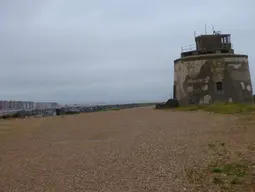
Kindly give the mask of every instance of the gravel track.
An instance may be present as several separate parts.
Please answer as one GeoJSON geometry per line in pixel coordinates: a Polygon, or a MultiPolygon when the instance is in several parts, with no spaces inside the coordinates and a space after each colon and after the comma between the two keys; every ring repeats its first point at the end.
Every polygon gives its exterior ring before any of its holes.
{"type": "Polygon", "coordinates": [[[231,147],[243,149],[255,141],[255,132],[247,125],[244,129],[236,116],[211,114],[204,112],[178,112],[159,110],[155,110],[150,107],[142,107],[140,108],[66,116],[49,117],[38,119],[24,119],[0,121],[0,191],[7,192],[11,191],[24,192],[43,192],[47,191],[62,192],[82,191],[91,192],[128,192],[147,192],[168,191],[172,192],[191,191],[219,191],[216,186],[199,186],[193,182],[187,177],[185,170],[199,166],[198,170],[206,167],[210,161],[208,147],[209,142],[219,140],[231,147]]]}

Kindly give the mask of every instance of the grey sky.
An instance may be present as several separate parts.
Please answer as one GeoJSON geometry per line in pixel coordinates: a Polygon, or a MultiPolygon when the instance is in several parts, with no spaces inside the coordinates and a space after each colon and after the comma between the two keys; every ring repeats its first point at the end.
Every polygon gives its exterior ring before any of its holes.
{"type": "Polygon", "coordinates": [[[166,100],[172,95],[173,69],[173,60],[179,57],[181,46],[193,44],[193,30],[203,34],[205,22],[211,30],[210,25],[214,25],[217,30],[232,34],[232,40],[235,52],[249,54],[250,67],[254,86],[255,76],[255,69],[254,65],[255,59],[254,51],[255,17],[254,10],[255,4],[254,0],[224,0],[204,1],[200,0],[188,1],[149,0],[6,0],[0,0],[0,65],[1,69],[0,82],[0,99],[7,99],[43,101],[56,101],[66,103],[106,102],[124,102],[158,100],[166,100]]]}

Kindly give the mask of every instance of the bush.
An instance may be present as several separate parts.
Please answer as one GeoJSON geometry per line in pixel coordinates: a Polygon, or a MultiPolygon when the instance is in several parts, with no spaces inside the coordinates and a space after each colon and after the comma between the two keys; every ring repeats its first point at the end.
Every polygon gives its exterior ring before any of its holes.
{"type": "Polygon", "coordinates": [[[175,99],[170,99],[165,103],[156,104],[156,109],[160,109],[175,108],[179,106],[179,105],[178,101],[175,99]]]}

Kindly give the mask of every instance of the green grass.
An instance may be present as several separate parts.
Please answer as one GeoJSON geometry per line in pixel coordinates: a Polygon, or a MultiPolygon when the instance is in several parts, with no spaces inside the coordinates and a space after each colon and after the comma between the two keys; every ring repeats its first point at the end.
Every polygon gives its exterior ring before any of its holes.
{"type": "Polygon", "coordinates": [[[212,152],[212,158],[208,166],[208,168],[210,171],[212,178],[212,182],[218,186],[224,191],[236,191],[240,188],[244,187],[252,180],[250,180],[252,175],[251,168],[252,164],[249,158],[248,160],[246,155],[240,156],[235,156],[232,149],[229,148],[224,142],[215,140],[217,141],[212,141],[208,143],[209,151],[212,152]]]}
{"type": "Polygon", "coordinates": [[[202,110],[210,112],[226,114],[244,113],[246,113],[255,112],[255,105],[238,104],[230,103],[227,104],[223,103],[214,103],[216,104],[206,105],[195,105],[179,107],[178,106],[177,110],[186,111],[191,111],[202,110]]]}
{"type": "Polygon", "coordinates": [[[228,184],[228,187],[232,188],[236,185],[240,185],[241,184],[246,180],[245,178],[248,174],[248,165],[244,164],[234,163],[231,164],[224,164],[220,166],[212,167],[211,168],[211,173],[215,174],[214,175],[213,179],[213,183],[218,185],[222,185],[222,187],[227,187],[223,185],[228,184]]]}
{"type": "Polygon", "coordinates": [[[230,176],[231,175],[238,177],[244,177],[246,174],[248,168],[247,165],[243,164],[227,164],[220,166],[216,167],[212,167],[211,170],[214,173],[222,173],[230,176]]]}

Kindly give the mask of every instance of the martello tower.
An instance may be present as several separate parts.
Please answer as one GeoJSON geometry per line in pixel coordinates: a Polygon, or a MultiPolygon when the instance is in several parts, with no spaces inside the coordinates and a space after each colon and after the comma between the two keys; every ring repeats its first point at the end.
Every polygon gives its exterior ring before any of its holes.
{"type": "Polygon", "coordinates": [[[182,48],[181,57],[174,61],[174,84],[173,88],[174,98],[177,99],[180,105],[199,104],[210,104],[218,101],[222,102],[253,103],[252,94],[252,87],[249,69],[248,56],[241,54],[236,54],[232,48],[230,34],[222,34],[219,32],[214,32],[210,34],[195,36],[195,41],[196,45],[192,49],[192,45],[188,50],[182,48]]]}

